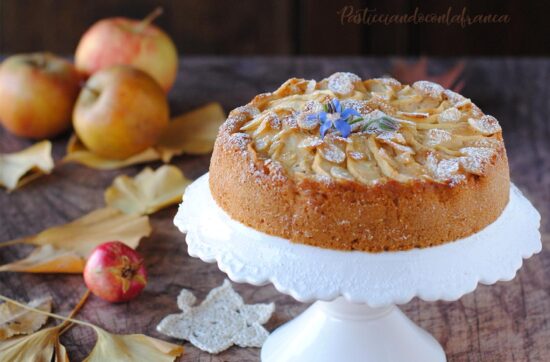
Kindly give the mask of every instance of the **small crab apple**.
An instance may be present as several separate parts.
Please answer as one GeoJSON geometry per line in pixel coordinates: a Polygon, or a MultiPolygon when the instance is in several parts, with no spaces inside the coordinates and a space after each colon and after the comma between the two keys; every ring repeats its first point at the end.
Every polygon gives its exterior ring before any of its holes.
{"type": "Polygon", "coordinates": [[[146,270],[143,264],[143,259],[138,252],[119,241],[110,241],[97,246],[92,252],[88,259],[83,273],[85,283],[92,293],[101,298],[107,301],[115,303],[128,301],[136,297],[147,284],[146,270]]]}

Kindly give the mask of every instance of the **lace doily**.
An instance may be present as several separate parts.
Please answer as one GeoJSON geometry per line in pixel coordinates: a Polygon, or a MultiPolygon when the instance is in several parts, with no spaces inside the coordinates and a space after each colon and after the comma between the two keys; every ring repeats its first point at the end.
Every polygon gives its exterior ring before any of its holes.
{"type": "Polygon", "coordinates": [[[246,305],[240,295],[233,290],[230,282],[226,279],[222,286],[212,289],[200,305],[195,306],[196,298],[189,290],[183,289],[177,299],[177,303],[182,313],[169,315],[162,320],[157,327],[158,332],[175,338],[188,340],[196,347],[204,351],[215,354],[225,350],[235,344],[241,347],[261,347],[269,333],[262,325],[270,319],[275,307],[274,303],[246,305]]]}

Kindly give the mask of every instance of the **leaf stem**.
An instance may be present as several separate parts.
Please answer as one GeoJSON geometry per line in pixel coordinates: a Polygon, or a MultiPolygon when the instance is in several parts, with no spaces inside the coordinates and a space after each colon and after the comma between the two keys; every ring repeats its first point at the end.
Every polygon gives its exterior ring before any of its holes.
{"type": "Polygon", "coordinates": [[[19,238],[21,239],[16,239],[0,243],[0,248],[8,246],[15,245],[23,243],[25,243],[28,238],[19,238]]]}
{"type": "MultiPolygon", "coordinates": [[[[96,329],[98,327],[88,322],[83,321],[70,317],[66,317],[53,313],[40,310],[29,306],[25,304],[12,299],[2,295],[0,295],[0,300],[14,304],[22,308],[41,314],[54,318],[81,325],[90,327],[96,329]]],[[[81,307],[80,302],[77,305],[77,307],[81,307]]],[[[88,292],[84,295],[87,297],[88,292]]],[[[71,316],[73,315],[71,311],[71,316]]]]}
{"type": "MultiPolygon", "coordinates": [[[[73,318],[80,310],[87,300],[90,294],[90,290],[88,288],[81,298],[77,305],[76,305],[68,316],[68,318],[73,318]]],[[[60,335],[64,333],[68,330],[74,325],[70,322],[66,320],[61,323],[59,327],[61,328],[60,335]]]]}

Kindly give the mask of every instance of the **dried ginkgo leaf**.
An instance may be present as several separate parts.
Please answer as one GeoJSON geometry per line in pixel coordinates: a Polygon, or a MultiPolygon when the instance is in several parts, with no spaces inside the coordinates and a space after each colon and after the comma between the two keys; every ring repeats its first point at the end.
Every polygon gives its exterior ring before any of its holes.
{"type": "Polygon", "coordinates": [[[180,356],[184,351],[183,347],[141,334],[122,335],[112,334],[98,327],[93,327],[97,334],[97,342],[90,354],[84,361],[89,362],[118,361],[150,362],[148,361],[169,362],[174,361],[176,357],[180,356]]]}
{"type": "MultiPolygon", "coordinates": [[[[5,302],[0,305],[0,341],[11,337],[15,335],[32,333],[34,332],[44,325],[48,317],[47,315],[37,313],[21,307],[10,302],[5,302]]],[[[51,311],[51,298],[40,298],[27,303],[30,307],[44,311],[49,312],[51,311]]]]}
{"type": "Polygon", "coordinates": [[[0,185],[4,186],[10,191],[27,183],[41,175],[50,173],[54,166],[54,163],[51,154],[52,146],[50,141],[42,141],[19,152],[7,154],[0,154],[0,185]]]}
{"type": "Polygon", "coordinates": [[[86,260],[75,251],[56,248],[49,244],[36,247],[26,258],[7,264],[0,266],[0,271],[22,272],[39,273],[80,273],[84,268],[86,260]]]}
{"type": "Polygon", "coordinates": [[[128,214],[150,214],[166,206],[180,202],[185,189],[192,181],[184,177],[182,173],[177,167],[169,165],[163,165],[155,171],[150,168],[146,168],[133,178],[123,175],[116,178],[113,183],[105,192],[105,200],[107,205],[115,207],[128,214]]]}
{"type": "Polygon", "coordinates": [[[11,267],[5,266],[0,267],[0,271],[46,272],[54,273],[77,273],[82,272],[84,263],[78,263],[75,257],[87,258],[93,249],[100,244],[107,241],[118,240],[133,248],[137,247],[141,238],[150,235],[151,227],[147,216],[128,215],[115,208],[108,207],[95,210],[69,223],[47,229],[33,236],[7,242],[6,244],[25,243],[36,245],[43,248],[32,253],[25,259],[11,264],[11,267]],[[44,248],[49,245],[52,248],[44,248]]]}
{"type": "Polygon", "coordinates": [[[206,154],[212,151],[219,128],[226,118],[225,113],[219,103],[210,103],[202,107],[174,118],[162,136],[156,147],[161,152],[161,157],[164,162],[169,162],[172,157],[184,153],[197,155],[198,154],[206,154]]]}
{"type": "Polygon", "coordinates": [[[88,150],[78,138],[76,135],[72,135],[67,146],[67,153],[61,162],[74,162],[82,164],[91,168],[106,170],[116,169],[125,167],[131,165],[157,160],[159,159],[159,152],[152,148],[149,148],[138,154],[123,160],[112,160],[101,157],[88,150]]]}
{"type": "Polygon", "coordinates": [[[17,337],[0,341],[0,361],[22,361],[45,362],[51,362],[53,357],[53,361],[59,362],[68,361],[66,354],[58,356],[56,351],[62,353],[66,349],[59,343],[59,336],[60,326],[57,326],[44,329],[29,335],[17,337]]]}

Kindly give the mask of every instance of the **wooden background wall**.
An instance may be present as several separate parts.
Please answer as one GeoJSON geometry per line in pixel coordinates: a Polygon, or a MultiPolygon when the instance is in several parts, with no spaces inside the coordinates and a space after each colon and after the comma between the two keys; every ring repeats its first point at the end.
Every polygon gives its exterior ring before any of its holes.
{"type": "Polygon", "coordinates": [[[367,25],[341,24],[337,11],[347,5],[362,8],[376,9],[378,13],[411,13],[417,5],[422,12],[445,13],[450,3],[434,0],[415,1],[397,0],[337,0],[165,0],[0,0],[0,53],[24,52],[46,50],[64,54],[72,54],[82,33],[98,19],[119,15],[141,18],[159,4],[165,9],[165,14],[156,22],[173,37],[180,52],[184,54],[363,54],[380,55],[390,54],[405,55],[550,55],[550,1],[462,0],[452,2],[452,8],[459,12],[465,6],[470,13],[510,14],[512,21],[508,24],[475,25],[465,28],[435,24],[423,25],[367,25]]]}

